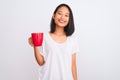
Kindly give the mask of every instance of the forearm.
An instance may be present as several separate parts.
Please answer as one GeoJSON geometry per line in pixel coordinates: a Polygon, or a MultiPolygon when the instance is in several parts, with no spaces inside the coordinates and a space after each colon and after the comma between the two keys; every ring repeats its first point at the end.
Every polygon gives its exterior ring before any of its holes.
{"type": "Polygon", "coordinates": [[[72,57],[72,68],[73,80],[77,80],[77,73],[76,60],[76,54],[73,54],[72,57]]]}
{"type": "Polygon", "coordinates": [[[73,66],[72,69],[73,76],[73,80],[77,80],[77,70],[76,66],[73,66]]]}
{"type": "Polygon", "coordinates": [[[44,64],[45,63],[44,58],[41,54],[38,49],[38,47],[33,47],[34,49],[34,54],[37,62],[40,66],[44,64]]]}

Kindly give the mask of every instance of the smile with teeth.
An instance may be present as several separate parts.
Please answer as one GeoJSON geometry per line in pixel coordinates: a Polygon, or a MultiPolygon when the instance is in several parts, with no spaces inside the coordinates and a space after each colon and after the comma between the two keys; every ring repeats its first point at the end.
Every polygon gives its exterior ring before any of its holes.
{"type": "Polygon", "coordinates": [[[57,20],[61,23],[64,23],[66,21],[62,20],[57,20]]]}

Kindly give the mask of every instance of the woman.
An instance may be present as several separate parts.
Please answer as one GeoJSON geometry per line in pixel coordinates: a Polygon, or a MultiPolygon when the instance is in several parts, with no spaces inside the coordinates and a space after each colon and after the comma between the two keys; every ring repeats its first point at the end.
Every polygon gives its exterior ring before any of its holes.
{"type": "Polygon", "coordinates": [[[36,60],[40,66],[40,77],[39,75],[40,80],[77,80],[77,76],[76,59],[76,53],[79,51],[78,46],[75,40],[70,36],[73,34],[74,30],[74,23],[72,11],[70,7],[66,4],[60,4],[55,10],[54,12],[51,20],[50,31],[49,33],[45,33],[44,36],[43,45],[40,47],[36,47],[33,45],[31,37],[29,39],[29,44],[33,46],[34,50],[34,52],[36,60]]]}

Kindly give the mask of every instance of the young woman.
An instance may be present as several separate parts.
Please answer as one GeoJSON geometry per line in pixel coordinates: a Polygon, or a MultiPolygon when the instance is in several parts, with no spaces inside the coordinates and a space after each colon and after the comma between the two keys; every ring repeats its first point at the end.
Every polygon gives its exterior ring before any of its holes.
{"type": "Polygon", "coordinates": [[[77,42],[70,36],[73,34],[74,30],[74,23],[72,11],[70,7],[66,4],[60,4],[55,10],[52,17],[51,22],[50,28],[50,32],[46,33],[44,33],[44,37],[43,44],[41,47],[36,47],[33,45],[31,37],[29,39],[29,44],[33,46],[34,50],[34,52],[36,60],[40,66],[40,77],[39,75],[40,80],[77,80],[77,76],[76,59],[76,53],[79,51],[77,42]]]}

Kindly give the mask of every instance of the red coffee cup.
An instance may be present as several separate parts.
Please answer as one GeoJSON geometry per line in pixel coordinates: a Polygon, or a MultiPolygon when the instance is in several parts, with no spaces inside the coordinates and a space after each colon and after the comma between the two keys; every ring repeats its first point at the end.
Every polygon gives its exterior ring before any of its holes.
{"type": "Polygon", "coordinates": [[[31,33],[32,39],[34,46],[42,46],[43,40],[43,33],[41,32],[37,33],[31,33]]]}

